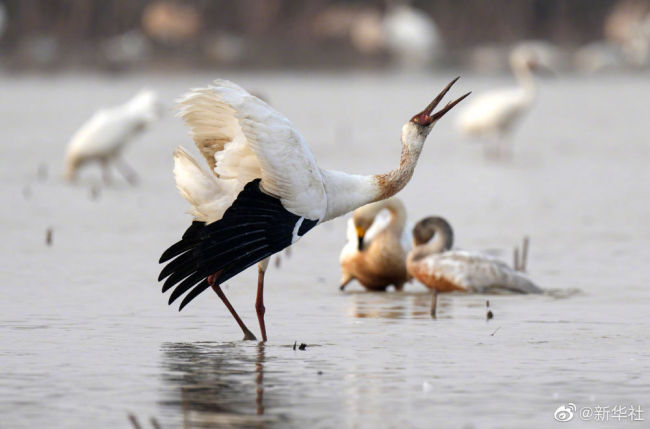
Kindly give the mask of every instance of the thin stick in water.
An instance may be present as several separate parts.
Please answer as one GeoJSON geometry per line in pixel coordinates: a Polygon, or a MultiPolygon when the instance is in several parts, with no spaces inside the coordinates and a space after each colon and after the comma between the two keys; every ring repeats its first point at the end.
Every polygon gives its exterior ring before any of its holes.
{"type": "Polygon", "coordinates": [[[519,271],[519,250],[518,246],[516,246],[514,247],[513,256],[513,267],[515,271],[519,271]]]}
{"type": "Polygon", "coordinates": [[[129,413],[128,418],[134,428],[135,429],[142,429],[142,427],[139,423],[137,419],[134,414],[130,414],[129,413]]]}
{"type": "Polygon", "coordinates": [[[522,249],[521,271],[526,271],[529,242],[530,241],[528,236],[524,236],[523,240],[522,249]]]}

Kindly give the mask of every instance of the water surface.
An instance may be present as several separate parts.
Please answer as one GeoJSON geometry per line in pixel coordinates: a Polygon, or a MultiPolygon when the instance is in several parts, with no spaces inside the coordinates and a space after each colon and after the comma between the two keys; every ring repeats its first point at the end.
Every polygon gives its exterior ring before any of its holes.
{"type": "MultiPolygon", "coordinates": [[[[266,293],[268,343],[246,342],[216,296],[208,291],[181,313],[167,305],[157,280],[159,253],[178,238],[190,220],[173,184],[171,152],[176,145],[192,146],[182,123],[170,114],[127,150],[128,161],[140,171],[141,185],[132,189],[116,175],[115,185],[90,195],[100,171],[89,167],[76,187],[61,182],[63,150],[68,138],[96,106],[120,103],[144,85],[158,90],[169,104],[187,88],[208,83],[215,75],[109,77],[93,75],[1,77],[0,124],[0,193],[4,208],[0,213],[3,239],[0,296],[0,427],[128,427],[127,415],[132,412],[146,425],[152,416],[164,427],[351,427],[546,428],[556,423],[552,415],[559,405],[595,406],[638,405],[650,411],[649,291],[650,229],[650,123],[646,115],[650,81],[642,76],[611,76],[589,79],[568,77],[544,82],[539,100],[516,134],[515,160],[507,166],[484,162],[479,146],[465,142],[454,132],[454,115],[444,118],[429,137],[414,177],[402,194],[412,221],[431,214],[444,215],[454,224],[459,248],[494,250],[510,263],[512,247],[525,235],[532,237],[528,271],[535,282],[554,291],[544,296],[489,296],[495,318],[487,323],[484,296],[447,295],[440,298],[438,321],[428,317],[430,295],[416,283],[401,293],[364,293],[357,285],[339,293],[338,253],[346,238],[344,218],[314,228],[267,277],[266,293]],[[46,229],[52,228],[52,246],[45,245],[46,229]],[[306,350],[293,350],[294,342],[307,344],[306,350]]],[[[398,165],[399,133],[402,123],[429,102],[451,77],[445,75],[233,75],[226,76],[266,95],[302,131],[322,166],[361,173],[382,172],[398,165]]],[[[225,291],[251,329],[258,332],[254,309],[256,274],[254,268],[228,282],[225,291]]],[[[459,81],[456,93],[507,84],[507,79],[470,76],[459,81]]],[[[643,424],[622,421],[620,426],[640,428],[643,424]]]]}

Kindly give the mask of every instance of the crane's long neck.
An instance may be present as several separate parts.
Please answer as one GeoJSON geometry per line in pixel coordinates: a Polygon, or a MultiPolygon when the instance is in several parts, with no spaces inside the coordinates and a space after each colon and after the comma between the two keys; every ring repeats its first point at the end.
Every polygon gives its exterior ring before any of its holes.
{"type": "Polygon", "coordinates": [[[326,216],[323,221],[329,220],[354,210],[369,203],[389,198],[404,188],[412,176],[425,140],[431,128],[420,127],[408,121],[402,130],[402,148],[399,167],[387,173],[367,176],[351,175],[337,171],[323,170],[322,174],[328,199],[326,216]]]}

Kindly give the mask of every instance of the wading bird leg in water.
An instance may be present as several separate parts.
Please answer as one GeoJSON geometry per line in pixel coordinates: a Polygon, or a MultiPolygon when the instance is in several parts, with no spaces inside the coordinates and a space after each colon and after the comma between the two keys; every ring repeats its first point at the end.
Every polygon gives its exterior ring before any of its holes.
{"type": "Polygon", "coordinates": [[[513,157],[513,146],[511,140],[511,136],[508,134],[503,134],[499,140],[499,161],[511,161],[513,157]]]}
{"type": "Polygon", "coordinates": [[[431,317],[435,319],[438,317],[436,317],[437,301],[437,293],[438,295],[437,289],[434,289],[433,292],[432,296],[431,311],[431,317]]]}
{"type": "Polygon", "coordinates": [[[265,272],[268,266],[270,260],[267,256],[267,258],[258,263],[258,284],[256,301],[255,306],[262,336],[262,340],[266,343],[267,338],[264,319],[265,309],[263,301],[263,294],[264,280],[265,272]]]}
{"type": "Polygon", "coordinates": [[[255,341],[257,339],[254,335],[246,326],[236,312],[234,308],[229,301],[223,292],[220,286],[216,281],[221,273],[220,271],[213,274],[208,277],[207,280],[211,287],[219,297],[228,309],[242,330],[244,334],[243,340],[251,340],[255,341]]]}
{"type": "Polygon", "coordinates": [[[344,291],[344,290],[348,283],[350,283],[354,278],[353,276],[347,273],[344,273],[342,278],[340,282],[340,288],[339,286],[340,291],[344,291]]]}
{"type": "Polygon", "coordinates": [[[109,165],[108,160],[105,159],[101,161],[102,174],[102,178],[105,185],[110,185],[112,181],[109,165]]]}
{"type": "Polygon", "coordinates": [[[127,164],[123,159],[118,157],[115,161],[116,166],[120,172],[125,178],[130,185],[135,186],[138,182],[138,177],[134,169],[127,164]]]}

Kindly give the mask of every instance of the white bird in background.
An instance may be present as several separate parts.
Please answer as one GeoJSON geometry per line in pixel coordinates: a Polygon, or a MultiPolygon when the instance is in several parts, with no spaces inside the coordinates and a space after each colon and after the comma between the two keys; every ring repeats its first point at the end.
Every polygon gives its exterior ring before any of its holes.
{"type": "Polygon", "coordinates": [[[457,125],[464,135],[486,139],[485,146],[486,156],[498,158],[511,156],[511,148],[507,139],[513,127],[523,114],[529,110],[537,95],[537,87],[531,71],[547,69],[542,65],[534,51],[524,46],[519,46],[510,53],[510,62],[512,70],[519,83],[518,87],[491,91],[480,95],[474,99],[466,108],[462,110],[457,125]]]}
{"type": "Polygon", "coordinates": [[[436,25],[432,18],[425,12],[406,4],[390,5],[382,21],[383,37],[385,44],[389,51],[402,67],[409,68],[421,68],[430,65],[435,58],[441,44],[436,25]]]}
{"type": "Polygon", "coordinates": [[[437,296],[438,292],[449,292],[456,291],[481,293],[501,290],[519,293],[532,294],[543,293],[542,289],[537,286],[520,272],[516,271],[501,261],[480,253],[457,250],[451,250],[453,243],[453,231],[450,225],[443,217],[428,217],[418,222],[413,230],[413,248],[407,258],[406,264],[409,273],[433,292],[433,298],[431,308],[431,316],[436,318],[437,296]]]}
{"type": "Polygon", "coordinates": [[[397,290],[401,290],[408,279],[405,262],[406,256],[411,247],[411,233],[406,228],[406,210],[403,203],[398,198],[394,197],[363,206],[354,211],[353,217],[348,220],[347,243],[341,251],[340,260],[342,277],[339,290],[343,290],[348,283],[355,279],[367,289],[376,291],[385,289],[392,284],[397,290]]]}
{"type": "Polygon", "coordinates": [[[264,102],[233,83],[221,80],[206,88],[192,90],[180,100],[180,114],[190,129],[194,142],[207,161],[212,171],[206,174],[182,147],[176,150],[174,172],[178,189],[190,204],[194,220],[181,239],[162,254],[160,264],[169,261],[160,273],[159,281],[165,280],[163,292],[174,287],[169,304],[188,291],[180,306],[180,310],[201,293],[211,287],[225,304],[248,339],[255,338],[241,320],[221,290],[219,285],[258,262],[258,281],[256,310],[263,340],[267,340],[264,320],[263,285],[269,257],[294,243],[316,225],[342,215],[368,203],[388,198],[402,189],[410,179],[426,138],[437,121],[468,94],[448,104],[438,112],[433,112],[456,78],[421,112],[412,117],[402,128],[402,153],[399,167],[385,174],[362,176],[319,168],[303,138],[288,119],[264,102]]]}
{"type": "Polygon", "coordinates": [[[99,162],[103,170],[103,178],[107,184],[110,180],[109,164],[113,162],[131,184],[135,184],[137,177],[134,170],[127,165],[121,157],[121,153],[126,144],[130,142],[150,124],[157,120],[162,114],[163,107],[154,91],[144,90],[125,103],[119,106],[99,110],[74,134],[67,148],[65,160],[65,178],[71,181],[75,180],[80,167],[90,162],[99,162]]]}

